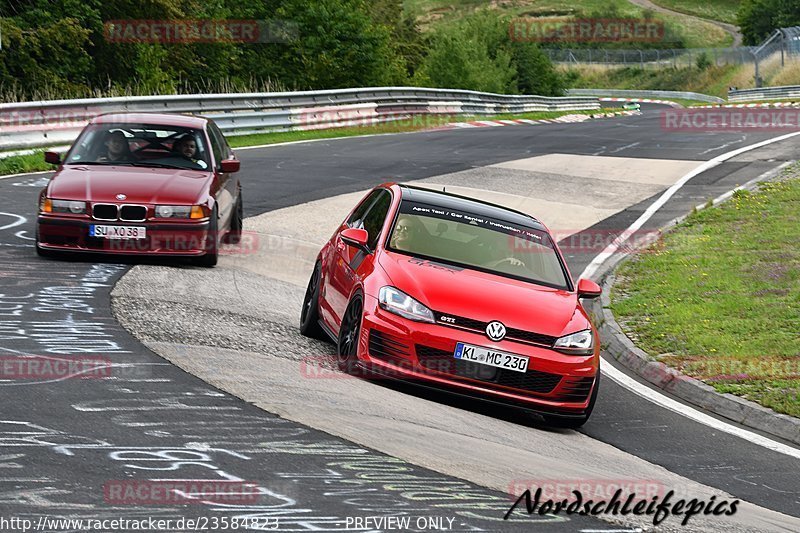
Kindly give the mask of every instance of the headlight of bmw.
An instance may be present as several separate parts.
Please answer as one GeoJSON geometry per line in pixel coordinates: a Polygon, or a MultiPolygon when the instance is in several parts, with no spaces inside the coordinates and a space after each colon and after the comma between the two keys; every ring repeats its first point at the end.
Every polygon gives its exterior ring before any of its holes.
{"type": "Polygon", "coordinates": [[[396,288],[389,286],[385,286],[380,289],[379,296],[379,304],[381,308],[387,311],[411,320],[423,322],[435,323],[433,312],[427,307],[408,295],[396,288]]]}
{"type": "Polygon", "coordinates": [[[561,337],[554,342],[554,349],[560,352],[570,355],[591,355],[594,351],[594,336],[591,329],[587,329],[572,334],[561,337]]]}
{"type": "Polygon", "coordinates": [[[45,213],[83,214],[86,214],[86,202],[82,201],[60,200],[48,198],[44,198],[39,209],[45,213]]]}
{"type": "Polygon", "coordinates": [[[204,218],[208,216],[205,209],[201,206],[197,205],[193,206],[188,206],[184,205],[180,206],[172,205],[157,205],[155,208],[155,215],[159,218],[172,218],[195,219],[204,218]]]}

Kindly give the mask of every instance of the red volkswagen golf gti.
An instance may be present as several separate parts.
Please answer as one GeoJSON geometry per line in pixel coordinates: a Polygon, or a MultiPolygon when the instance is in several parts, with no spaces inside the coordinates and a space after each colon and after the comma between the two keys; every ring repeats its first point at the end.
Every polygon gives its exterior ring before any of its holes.
{"type": "Polygon", "coordinates": [[[87,125],[64,158],[52,151],[45,154],[46,161],[60,166],[40,195],[36,231],[36,250],[39,255],[51,255],[61,252],[87,252],[136,255],[189,256],[206,266],[216,265],[220,241],[238,242],[242,229],[242,199],[239,181],[233,174],[239,170],[240,164],[217,126],[207,118],[183,115],[138,113],[134,114],[107,114],[96,117],[87,125]]]}
{"type": "Polygon", "coordinates": [[[597,333],[579,299],[599,297],[601,287],[589,280],[580,280],[576,288],[561,254],[546,227],[535,218],[514,210],[452,194],[398,184],[384,184],[371,191],[351,213],[320,252],[306,292],[301,317],[301,333],[317,338],[331,337],[336,343],[340,369],[351,372],[360,370],[524,408],[539,414],[551,425],[577,428],[588,420],[598,395],[599,345],[597,333]]]}

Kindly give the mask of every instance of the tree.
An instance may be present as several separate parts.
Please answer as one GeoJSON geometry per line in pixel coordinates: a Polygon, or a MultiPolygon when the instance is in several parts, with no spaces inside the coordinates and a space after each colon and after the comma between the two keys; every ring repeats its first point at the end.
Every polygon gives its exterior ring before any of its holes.
{"type": "Polygon", "coordinates": [[[757,45],[766,38],[775,30],[779,28],[800,25],[800,4],[795,0],[743,0],[737,15],[737,20],[743,35],[745,44],[750,45],[757,45]]]}
{"type": "Polygon", "coordinates": [[[278,18],[290,21],[298,27],[298,38],[274,51],[272,67],[277,78],[297,87],[312,89],[328,89],[359,86],[376,86],[396,83],[404,79],[402,62],[391,45],[391,34],[385,26],[372,24],[365,0],[318,0],[311,2],[300,0],[286,0],[277,11],[278,18]]]}
{"type": "Polygon", "coordinates": [[[553,96],[560,96],[564,95],[565,79],[556,70],[549,58],[539,47],[532,43],[515,42],[513,48],[513,56],[518,74],[518,88],[521,93],[530,95],[553,96]]]}

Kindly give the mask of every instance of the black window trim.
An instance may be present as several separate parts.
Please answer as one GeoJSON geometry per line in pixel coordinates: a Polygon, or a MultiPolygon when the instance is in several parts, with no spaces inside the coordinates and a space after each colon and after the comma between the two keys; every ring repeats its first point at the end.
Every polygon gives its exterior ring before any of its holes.
{"type": "MultiPolygon", "coordinates": [[[[366,209],[363,216],[359,220],[363,221],[373,208],[379,199],[382,192],[388,192],[390,201],[389,204],[389,208],[381,226],[374,247],[366,246],[370,254],[376,250],[381,241],[380,236],[381,234],[387,226],[388,215],[391,210],[391,206],[394,200],[394,196],[390,188],[383,187],[379,187],[370,191],[369,195],[375,193],[375,197],[369,202],[369,205],[366,209]]],[[[347,221],[345,221],[345,225],[349,228],[353,227],[349,221],[349,216],[347,221]]],[[[363,200],[368,201],[368,197],[363,200]]]]}

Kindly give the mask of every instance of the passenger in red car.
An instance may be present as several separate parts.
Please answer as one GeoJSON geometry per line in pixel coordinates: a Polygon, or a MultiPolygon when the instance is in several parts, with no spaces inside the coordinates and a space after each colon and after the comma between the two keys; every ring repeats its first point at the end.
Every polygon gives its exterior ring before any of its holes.
{"type": "Polygon", "coordinates": [[[173,149],[173,151],[190,160],[195,161],[195,156],[197,152],[197,145],[195,140],[191,136],[186,135],[176,140],[173,149]]]}
{"type": "Polygon", "coordinates": [[[97,161],[104,162],[124,162],[133,161],[134,157],[130,150],[128,142],[122,131],[113,131],[108,133],[104,142],[106,149],[106,153],[99,156],[97,161]]]}
{"type": "Polygon", "coordinates": [[[198,147],[195,139],[191,134],[186,134],[175,141],[172,149],[174,153],[185,158],[203,168],[206,168],[207,164],[201,159],[197,159],[198,151],[198,147]]]}

